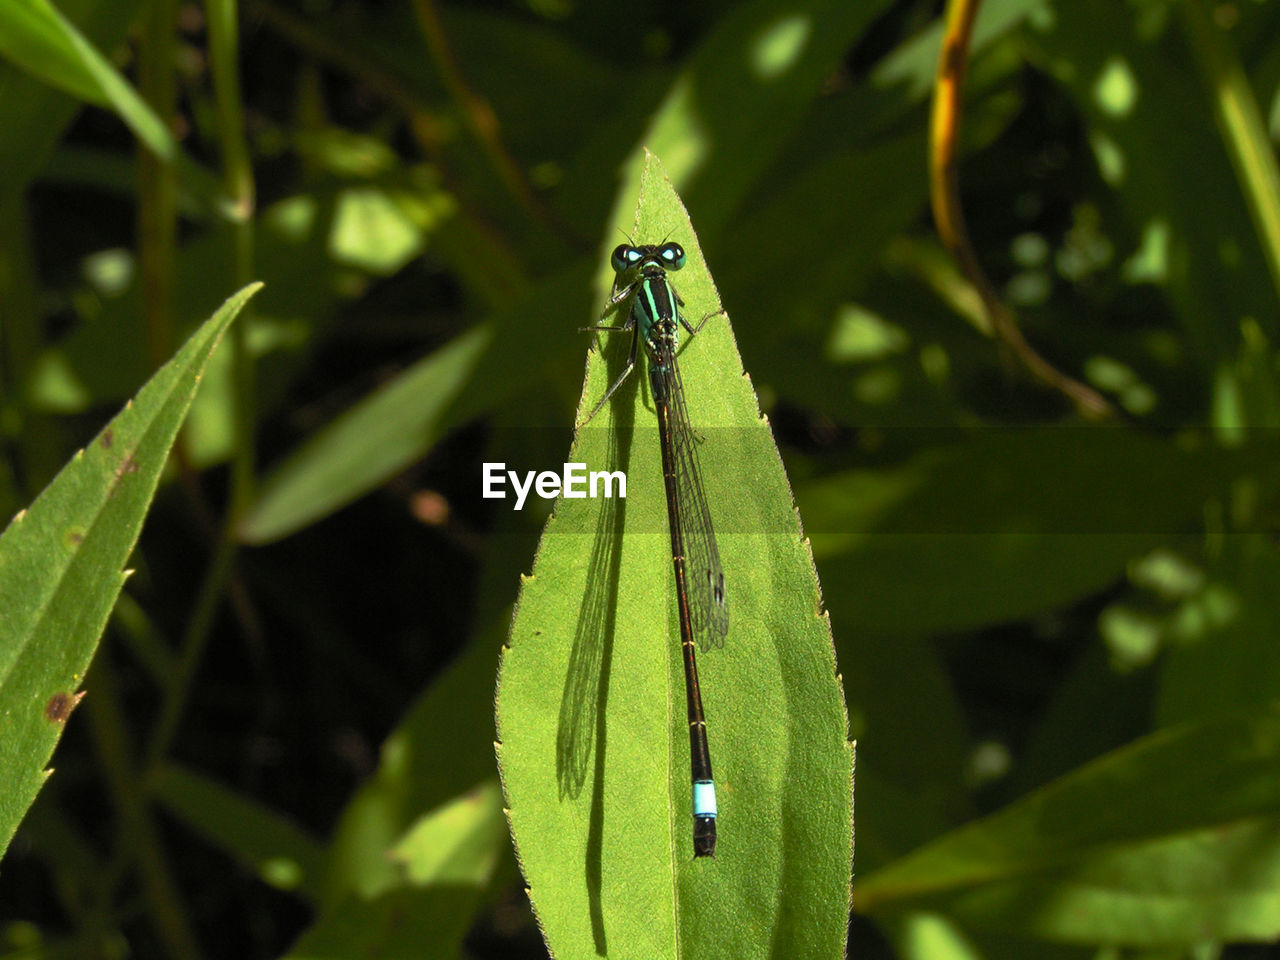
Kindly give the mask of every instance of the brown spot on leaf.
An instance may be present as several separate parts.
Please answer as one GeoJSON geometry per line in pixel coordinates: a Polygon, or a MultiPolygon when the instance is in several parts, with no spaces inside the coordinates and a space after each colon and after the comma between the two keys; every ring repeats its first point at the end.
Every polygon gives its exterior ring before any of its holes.
{"type": "Polygon", "coordinates": [[[79,703],[84,696],[84,692],[74,693],[58,692],[53,695],[45,706],[44,713],[48,721],[59,724],[65,724],[71,713],[79,703]]]}
{"type": "Polygon", "coordinates": [[[137,472],[139,468],[139,464],[134,458],[132,453],[128,453],[117,466],[114,472],[114,480],[109,495],[113,497],[116,493],[120,482],[124,476],[137,472]]]}
{"type": "Polygon", "coordinates": [[[100,440],[101,444],[104,449],[109,449],[112,447],[114,440],[114,436],[113,429],[109,427],[102,432],[100,440]]]}
{"type": "Polygon", "coordinates": [[[84,540],[85,534],[81,528],[71,528],[66,535],[66,540],[69,545],[73,547],[79,546],[84,540]]]}

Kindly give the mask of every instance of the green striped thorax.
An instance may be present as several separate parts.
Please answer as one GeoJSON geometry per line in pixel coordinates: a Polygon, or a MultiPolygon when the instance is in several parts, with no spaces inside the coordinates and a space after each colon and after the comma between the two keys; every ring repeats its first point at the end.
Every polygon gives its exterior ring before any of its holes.
{"type": "Polygon", "coordinates": [[[633,272],[638,273],[633,309],[639,325],[639,334],[650,356],[656,355],[660,341],[668,341],[674,349],[678,335],[680,301],[666,276],[666,270],[679,270],[685,265],[686,255],[682,246],[673,241],[658,245],[642,245],[620,244],[611,254],[610,262],[617,275],[616,287],[624,286],[623,277],[633,272]]]}

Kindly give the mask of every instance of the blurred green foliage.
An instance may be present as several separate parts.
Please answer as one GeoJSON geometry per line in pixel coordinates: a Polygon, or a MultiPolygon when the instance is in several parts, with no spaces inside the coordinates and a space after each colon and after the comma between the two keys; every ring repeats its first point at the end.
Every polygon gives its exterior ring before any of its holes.
{"type": "MultiPolygon", "coordinates": [[[[985,0],[971,53],[959,183],[976,251],[1040,354],[1105,394],[1122,413],[1110,424],[1082,424],[1064,399],[1028,382],[990,339],[971,290],[940,250],[927,215],[927,110],[941,27],[933,0],[785,0],[675,5],[372,2],[21,0],[0,12],[0,511],[24,507],[216,305],[253,278],[266,283],[210,366],[116,612],[46,784],[0,869],[0,956],[388,955],[506,957],[546,955],[501,824],[493,752],[493,679],[518,587],[549,507],[513,511],[480,498],[480,462],[547,470],[568,451],[588,339],[574,332],[598,314],[608,280],[605,260],[634,207],[643,146],[660,155],[688,209],[748,372],[775,431],[816,560],[859,751],[852,956],[917,958],[1260,957],[1280,934],[1280,735],[1277,386],[1279,6],[1244,0],[985,0]],[[158,899],[153,880],[168,871],[177,889],[158,899]]],[[[546,678],[549,712],[564,679],[546,678]]]]}

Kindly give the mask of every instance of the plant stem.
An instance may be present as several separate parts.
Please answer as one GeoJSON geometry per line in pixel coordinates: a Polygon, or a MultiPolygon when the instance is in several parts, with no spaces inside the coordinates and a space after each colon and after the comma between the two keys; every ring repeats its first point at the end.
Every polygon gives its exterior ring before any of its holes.
{"type": "MultiPolygon", "coordinates": [[[[174,165],[160,158],[146,146],[140,144],[137,151],[139,168],[139,197],[138,220],[140,282],[146,328],[148,366],[155,370],[166,361],[172,351],[174,316],[173,308],[177,196],[177,180],[174,165]]],[[[176,3],[172,0],[155,0],[144,20],[142,36],[138,48],[138,78],[141,93],[163,123],[170,126],[176,103],[175,59],[176,55],[176,3]]]]}
{"type": "Polygon", "coordinates": [[[959,198],[956,159],[968,51],[979,0],[950,0],[947,7],[946,26],[939,62],[931,122],[930,173],[932,207],[939,236],[979,295],[995,336],[1034,378],[1064,394],[1084,418],[1099,419],[1114,415],[1111,405],[1096,391],[1059,371],[1038,354],[1021,332],[1012,312],[1000,299],[981,266],[970,240],[959,198]]]}

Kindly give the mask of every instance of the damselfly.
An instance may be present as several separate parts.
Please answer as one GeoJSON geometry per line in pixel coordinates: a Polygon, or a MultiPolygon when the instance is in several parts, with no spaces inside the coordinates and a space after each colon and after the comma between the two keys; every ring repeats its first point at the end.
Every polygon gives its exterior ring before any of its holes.
{"type": "Polygon", "coordinates": [[[620,326],[598,324],[587,329],[602,331],[632,330],[632,344],[625,368],[584,422],[593,418],[633,371],[641,343],[648,362],[651,392],[658,422],[686,686],[691,762],[694,856],[713,856],[716,842],[716,799],[694,647],[695,639],[704,652],[723,645],[729,627],[724,578],[697,454],[698,438],[690,424],[677,356],[680,326],[695,336],[712,313],[692,327],[679,310],[684,304],[667,277],[667,270],[679,270],[686,262],[685,250],[674,241],[656,245],[619,244],[610,257],[616,275],[612,294],[604,313],[630,299],[626,322],[620,326]]]}

